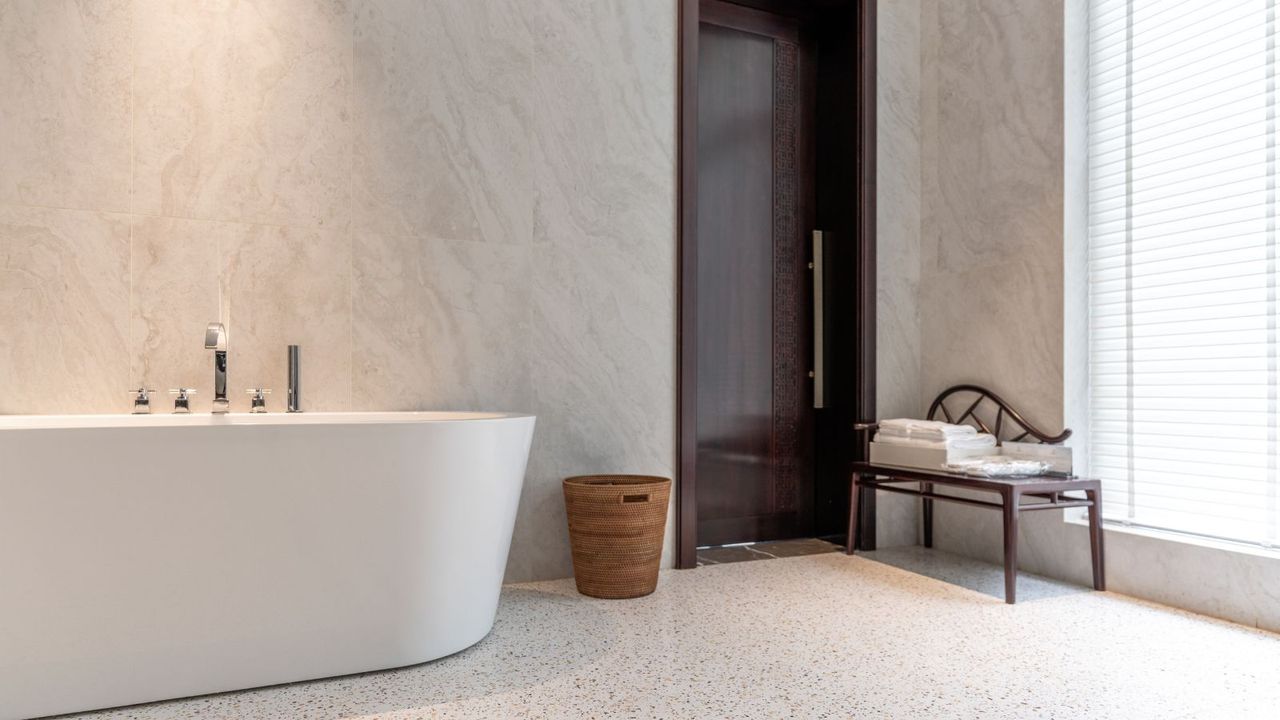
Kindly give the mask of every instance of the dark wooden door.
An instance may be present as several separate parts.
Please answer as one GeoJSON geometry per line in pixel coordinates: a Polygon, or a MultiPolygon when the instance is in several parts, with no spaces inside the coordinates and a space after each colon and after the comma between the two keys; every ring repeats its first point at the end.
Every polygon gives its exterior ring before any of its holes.
{"type": "Polygon", "coordinates": [[[697,75],[696,461],[697,543],[714,545],[811,535],[814,521],[812,353],[812,311],[809,237],[813,229],[812,70],[799,21],[714,0],[701,0],[697,75]]]}

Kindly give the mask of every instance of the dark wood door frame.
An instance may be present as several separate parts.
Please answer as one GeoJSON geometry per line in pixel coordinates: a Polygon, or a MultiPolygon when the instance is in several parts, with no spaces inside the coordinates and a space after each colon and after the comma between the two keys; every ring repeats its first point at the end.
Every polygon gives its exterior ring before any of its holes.
{"type": "MultiPolygon", "coordinates": [[[[678,141],[678,252],[679,264],[678,303],[678,363],[677,568],[696,568],[697,524],[696,504],[697,410],[696,308],[697,246],[698,44],[701,0],[679,0],[678,141]]],[[[857,38],[855,126],[849,129],[855,147],[856,169],[850,195],[859,212],[854,235],[857,294],[856,309],[848,324],[855,358],[852,405],[845,414],[863,421],[875,417],[875,385],[876,145],[876,0],[850,0],[857,38]]],[[[741,0],[741,4],[772,10],[801,9],[802,17],[838,3],[827,0],[812,2],[774,0],[741,0]]],[[[849,422],[848,443],[862,442],[849,422]]]]}

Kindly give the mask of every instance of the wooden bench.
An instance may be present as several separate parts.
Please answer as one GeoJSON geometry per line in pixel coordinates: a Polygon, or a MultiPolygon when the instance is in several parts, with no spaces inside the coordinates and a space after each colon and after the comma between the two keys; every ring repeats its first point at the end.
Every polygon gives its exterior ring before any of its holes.
{"type": "Polygon", "coordinates": [[[923,497],[923,529],[925,547],[932,547],[932,505],[935,500],[1001,510],[1003,516],[1005,600],[1012,605],[1016,600],[1017,548],[1019,517],[1021,512],[1088,507],[1094,589],[1105,590],[1103,541],[1100,525],[1100,480],[1048,476],[1021,478],[980,478],[945,472],[882,465],[860,462],[855,463],[851,495],[849,541],[846,549],[851,555],[856,549],[871,550],[875,549],[874,518],[866,522],[860,507],[861,495],[879,490],[923,497]],[[997,494],[1001,501],[996,502],[937,493],[938,486],[961,488],[997,494]],[[1064,498],[1062,492],[1083,491],[1086,499],[1064,498]],[[918,484],[918,488],[902,487],[902,483],[918,484]],[[1032,499],[1029,503],[1022,503],[1023,498],[1032,499]]]}
{"type": "MultiPolygon", "coordinates": [[[[874,493],[878,490],[922,497],[924,547],[933,547],[933,502],[941,501],[999,510],[1003,517],[1005,600],[1012,605],[1016,600],[1017,553],[1019,517],[1022,512],[1087,507],[1093,580],[1095,590],[1105,590],[1104,548],[1101,527],[1101,484],[1099,480],[1049,475],[1023,478],[985,478],[944,471],[857,462],[853,465],[850,499],[849,527],[846,551],[875,550],[875,512],[874,493]],[[998,502],[940,493],[938,487],[949,487],[998,495],[998,502]],[[1063,496],[1068,492],[1083,492],[1084,498],[1063,496]]],[[[1032,437],[1044,443],[1058,443],[1070,436],[1070,429],[1056,435],[1045,434],[1028,423],[999,397],[982,387],[970,385],[958,385],[943,392],[932,404],[928,416],[932,421],[940,410],[948,423],[973,422],[979,430],[997,436],[1007,430],[1006,419],[1022,431],[1008,439],[1019,441],[1032,437]],[[944,403],[950,396],[976,394],[977,398],[961,413],[953,415],[944,403]],[[976,412],[984,401],[989,401],[997,407],[993,430],[976,412]]],[[[858,426],[860,430],[873,431],[876,424],[858,426]]]]}

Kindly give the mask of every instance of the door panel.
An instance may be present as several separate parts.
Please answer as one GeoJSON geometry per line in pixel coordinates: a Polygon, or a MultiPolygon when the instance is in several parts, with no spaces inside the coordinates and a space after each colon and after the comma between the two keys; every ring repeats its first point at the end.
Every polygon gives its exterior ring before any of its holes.
{"type": "Polygon", "coordinates": [[[766,540],[807,535],[813,526],[812,399],[809,376],[811,341],[807,235],[812,204],[806,131],[808,116],[799,32],[794,22],[757,12],[733,8],[725,24],[716,23],[717,13],[705,13],[699,34],[698,92],[697,392],[696,398],[698,545],[766,540]]]}

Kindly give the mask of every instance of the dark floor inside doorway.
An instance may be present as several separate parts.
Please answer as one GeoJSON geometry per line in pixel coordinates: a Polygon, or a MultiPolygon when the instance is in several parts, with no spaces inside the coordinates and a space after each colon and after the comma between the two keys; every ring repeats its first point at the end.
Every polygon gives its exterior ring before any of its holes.
{"type": "Polygon", "coordinates": [[[788,540],[699,548],[697,552],[698,566],[802,556],[842,551],[843,546],[818,538],[801,538],[788,540]]]}

